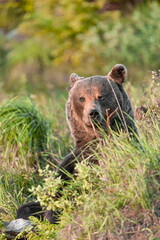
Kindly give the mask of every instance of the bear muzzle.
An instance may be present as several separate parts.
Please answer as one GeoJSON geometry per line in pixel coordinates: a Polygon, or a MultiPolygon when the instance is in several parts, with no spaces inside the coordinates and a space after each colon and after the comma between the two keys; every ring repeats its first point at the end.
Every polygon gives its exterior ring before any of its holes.
{"type": "Polygon", "coordinates": [[[101,120],[101,114],[96,110],[94,109],[90,111],[89,114],[89,115],[92,120],[99,120],[97,121],[101,120]]]}
{"type": "Polygon", "coordinates": [[[103,118],[102,119],[102,114],[96,109],[91,109],[89,112],[89,118],[91,126],[92,124],[96,125],[94,126],[101,125],[102,120],[103,118]]]}

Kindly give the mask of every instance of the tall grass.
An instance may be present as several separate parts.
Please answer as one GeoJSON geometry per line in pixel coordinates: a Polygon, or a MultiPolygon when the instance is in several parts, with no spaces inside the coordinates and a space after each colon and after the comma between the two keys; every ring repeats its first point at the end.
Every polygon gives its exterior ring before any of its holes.
{"type": "Polygon", "coordinates": [[[44,117],[38,108],[30,98],[26,97],[17,97],[4,102],[0,107],[0,142],[1,146],[0,163],[0,209],[5,210],[6,214],[2,210],[3,217],[8,220],[14,219],[16,213],[16,209],[23,203],[33,198],[30,193],[28,189],[33,185],[39,184],[41,180],[35,173],[35,170],[39,167],[45,165],[44,152],[46,153],[45,156],[47,158],[49,154],[48,153],[52,144],[51,135],[51,120],[44,117]]]}
{"type": "Polygon", "coordinates": [[[124,239],[128,239],[138,232],[138,225],[141,230],[144,228],[151,228],[149,232],[144,232],[148,237],[157,233],[159,229],[157,225],[154,231],[152,223],[145,224],[146,219],[145,215],[148,212],[156,218],[156,214],[160,214],[155,211],[155,206],[159,199],[160,193],[159,170],[159,163],[160,131],[154,134],[157,128],[150,130],[150,135],[155,139],[146,144],[145,136],[141,136],[143,151],[131,144],[123,135],[119,136],[112,134],[112,140],[108,141],[107,136],[103,136],[107,141],[107,145],[100,146],[98,152],[93,150],[93,154],[99,162],[99,165],[90,164],[86,158],[82,163],[77,164],[78,175],[63,189],[61,198],[55,202],[53,199],[57,191],[62,184],[59,178],[53,181],[53,173],[46,170],[43,174],[47,177],[42,186],[39,186],[33,190],[41,204],[48,206],[48,209],[60,209],[62,213],[59,226],[57,231],[57,239],[89,239],[96,239],[105,233],[105,237],[109,236],[109,232],[124,239]],[[132,213],[138,215],[135,219],[131,217],[132,213]],[[135,228],[135,233],[132,231],[133,224],[135,228]],[[127,229],[129,222],[131,226],[130,229],[127,229]]]}

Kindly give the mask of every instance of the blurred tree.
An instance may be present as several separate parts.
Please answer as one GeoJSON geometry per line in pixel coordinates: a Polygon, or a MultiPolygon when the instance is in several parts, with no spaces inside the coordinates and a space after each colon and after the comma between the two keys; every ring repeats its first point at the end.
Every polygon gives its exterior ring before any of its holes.
{"type": "Polygon", "coordinates": [[[14,28],[21,22],[24,15],[33,11],[34,7],[34,0],[1,0],[0,3],[0,28],[1,28],[6,32],[14,28]]]}
{"type": "Polygon", "coordinates": [[[45,14],[53,13],[57,12],[55,16],[62,16],[64,12],[63,10],[65,10],[65,16],[67,13],[79,13],[83,14],[84,10],[88,9],[88,13],[93,12],[97,11],[98,15],[103,13],[107,11],[120,10],[124,10],[132,7],[137,4],[148,2],[153,0],[128,0],[130,1],[124,0],[93,0],[71,1],[67,1],[61,0],[63,1],[53,0],[46,0],[45,2],[41,0],[40,1],[34,0],[0,0],[0,28],[3,28],[6,32],[14,28],[22,21],[24,16],[27,15],[31,13],[38,13],[42,12],[45,14]],[[42,8],[44,8],[44,11],[42,11],[42,8]],[[69,8],[71,10],[68,12],[69,8]]]}
{"type": "Polygon", "coordinates": [[[129,8],[135,4],[143,2],[152,2],[148,0],[133,0],[129,1],[123,0],[76,0],[60,0],[23,0],[21,1],[15,0],[0,2],[0,27],[6,31],[10,31],[4,36],[6,40],[1,42],[1,52],[4,55],[3,66],[0,70],[4,74],[0,74],[5,80],[4,86],[10,89],[16,89],[29,87],[28,82],[33,86],[28,88],[33,90],[34,86],[39,86],[42,90],[45,87],[52,89],[53,85],[52,83],[61,85],[68,76],[68,72],[77,71],[84,75],[97,74],[104,74],[117,62],[127,63],[129,68],[133,68],[133,76],[135,80],[140,72],[150,69],[150,64],[152,64],[151,69],[159,67],[159,24],[156,24],[160,21],[159,12],[159,5],[154,2],[153,4],[142,4],[142,7],[135,9],[129,14],[123,14],[129,12],[129,8]],[[110,11],[108,10],[122,9],[122,11],[110,11]],[[136,65],[137,70],[134,71],[136,65]]]}
{"type": "MultiPolygon", "coordinates": [[[[80,56],[81,44],[84,40],[84,36],[90,29],[97,25],[97,22],[101,21],[102,16],[99,12],[106,0],[99,0],[92,3],[86,1],[76,0],[78,1],[70,0],[68,4],[67,0],[56,1],[48,0],[46,5],[46,1],[35,1],[35,11],[31,14],[26,17],[24,21],[20,24],[19,28],[22,33],[26,33],[35,37],[45,43],[47,34],[48,43],[52,45],[51,57],[55,60],[59,62],[62,58],[68,61],[72,61],[76,62],[80,56]]],[[[97,34],[99,30],[97,26],[97,34]]]]}

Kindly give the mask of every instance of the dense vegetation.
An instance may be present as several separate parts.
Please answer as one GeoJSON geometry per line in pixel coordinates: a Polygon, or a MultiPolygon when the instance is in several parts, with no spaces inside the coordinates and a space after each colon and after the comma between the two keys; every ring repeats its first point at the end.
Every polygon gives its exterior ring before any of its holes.
{"type": "MultiPolygon", "coordinates": [[[[159,96],[160,88],[159,64],[160,44],[160,7],[158,1],[109,1],[105,0],[89,1],[71,1],[35,0],[25,0],[21,1],[0,1],[0,8],[0,223],[3,229],[3,222],[15,219],[16,210],[20,205],[34,199],[53,209],[58,208],[63,212],[58,225],[51,225],[47,222],[42,222],[32,218],[37,225],[36,232],[28,232],[28,239],[37,240],[69,239],[114,240],[127,239],[156,240],[160,239],[160,172],[159,168],[160,160],[159,156],[160,148],[160,100],[159,96]],[[65,116],[65,104],[67,97],[68,76],[72,72],[76,72],[80,75],[106,74],[115,63],[123,63],[128,68],[129,76],[125,86],[134,106],[143,105],[148,109],[147,113],[139,112],[137,123],[139,130],[142,149],[137,148],[136,144],[129,142],[124,134],[117,136],[113,133],[111,139],[104,135],[105,145],[99,145],[98,152],[93,152],[99,161],[99,165],[89,165],[86,158],[83,163],[77,165],[78,175],[75,179],[63,189],[63,197],[56,201],[51,201],[46,193],[49,192],[52,200],[57,189],[63,184],[60,179],[53,181],[56,166],[73,147],[73,141],[70,135],[65,116]],[[115,11],[108,11],[108,6],[112,6],[110,10],[115,11]]],[[[1,234],[0,239],[5,239],[5,235],[1,234]]]]}
{"type": "MultiPolygon", "coordinates": [[[[60,125],[57,126],[58,113],[51,117],[44,117],[49,109],[44,108],[43,115],[33,102],[28,98],[15,98],[6,102],[0,107],[1,125],[1,162],[0,197],[1,215],[3,220],[10,220],[14,219],[16,210],[21,204],[33,199],[37,199],[42,204],[48,206],[48,209],[58,209],[63,212],[58,225],[51,225],[47,222],[42,222],[37,220],[32,217],[31,219],[37,224],[35,232],[28,232],[28,239],[108,239],[154,239],[159,239],[160,235],[159,222],[160,213],[159,208],[160,185],[159,176],[160,125],[159,97],[160,85],[160,79],[156,71],[150,80],[149,85],[145,92],[145,96],[141,100],[148,109],[147,113],[139,112],[139,119],[137,122],[140,134],[141,148],[137,147],[137,144],[128,141],[127,137],[123,132],[119,137],[112,132],[112,139],[104,134],[105,144],[99,145],[98,152],[93,150],[93,154],[96,155],[99,165],[88,164],[87,159],[77,166],[78,174],[77,178],[72,178],[72,180],[62,191],[62,196],[58,201],[53,201],[56,192],[64,183],[59,179],[53,180],[55,173],[55,166],[61,155],[69,150],[70,138],[64,136],[69,136],[66,127],[66,121],[63,117],[63,133],[59,136],[60,125]],[[45,144],[45,149],[42,148],[41,141],[45,144]],[[41,136],[41,128],[44,134],[41,136]],[[9,146],[11,151],[7,152],[9,146]],[[41,138],[37,138],[37,133],[41,138]],[[23,118],[26,113],[27,117],[23,118]],[[13,124],[10,124],[10,119],[13,124]]],[[[59,102],[54,108],[59,108],[59,102]]],[[[133,93],[135,89],[131,87],[133,93]]],[[[4,239],[2,234],[0,239],[4,239]]]]}

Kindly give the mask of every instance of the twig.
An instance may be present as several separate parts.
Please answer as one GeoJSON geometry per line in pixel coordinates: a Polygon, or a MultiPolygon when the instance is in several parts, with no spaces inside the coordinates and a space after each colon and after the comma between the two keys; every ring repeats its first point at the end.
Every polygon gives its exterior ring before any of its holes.
{"type": "Polygon", "coordinates": [[[114,111],[115,112],[113,112],[109,115],[108,116],[108,111],[111,109],[106,109],[106,113],[107,119],[106,123],[108,132],[109,139],[109,141],[111,137],[110,130],[110,119],[113,114],[118,110],[118,106],[114,111]]]}

